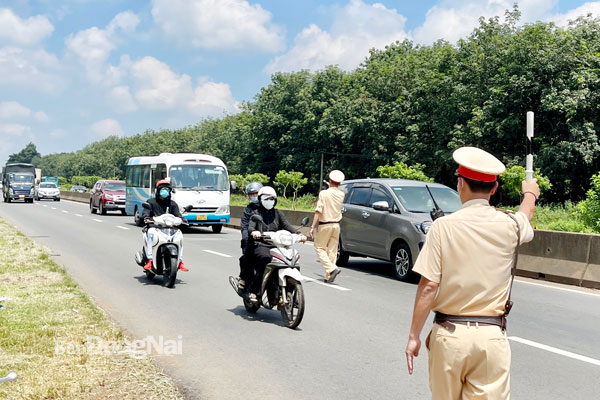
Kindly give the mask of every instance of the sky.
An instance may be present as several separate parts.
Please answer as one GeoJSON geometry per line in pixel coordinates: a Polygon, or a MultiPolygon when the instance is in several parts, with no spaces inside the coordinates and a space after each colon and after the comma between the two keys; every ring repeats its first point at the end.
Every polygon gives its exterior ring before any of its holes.
{"type": "MultiPolygon", "coordinates": [[[[8,157],[33,141],[42,155],[74,151],[111,135],[128,136],[149,130],[174,129],[195,124],[208,117],[217,118],[238,112],[241,102],[251,101],[261,88],[269,84],[271,74],[278,71],[317,70],[333,64],[350,71],[359,66],[371,48],[383,48],[394,41],[407,39],[426,45],[442,38],[454,43],[477,27],[479,17],[503,16],[516,0],[420,0],[416,1],[320,0],[0,0],[0,162],[3,166],[8,157]]],[[[600,16],[600,3],[577,0],[519,0],[522,22],[551,21],[563,26],[580,15],[600,16]]]]}

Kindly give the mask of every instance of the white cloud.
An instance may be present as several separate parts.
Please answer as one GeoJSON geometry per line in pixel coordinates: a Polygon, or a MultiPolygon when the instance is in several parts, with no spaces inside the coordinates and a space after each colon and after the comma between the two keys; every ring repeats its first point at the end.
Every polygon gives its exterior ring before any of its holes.
{"type": "Polygon", "coordinates": [[[138,16],[130,11],[126,11],[115,16],[105,29],[94,27],[81,31],[74,35],[70,35],[66,40],[66,46],[69,51],[77,56],[80,62],[85,68],[88,79],[93,83],[99,83],[104,82],[110,84],[116,82],[120,77],[119,68],[108,64],[107,61],[110,54],[117,46],[119,39],[119,33],[127,34],[133,32],[140,21],[138,16]]]}
{"type": "Polygon", "coordinates": [[[284,48],[284,37],[282,28],[271,23],[271,13],[262,8],[259,4],[251,5],[247,0],[153,0],[152,14],[157,25],[164,31],[166,35],[182,45],[196,47],[221,50],[256,50],[266,52],[278,52],[284,48]]]}
{"type": "MultiPolygon", "coordinates": [[[[498,15],[503,20],[506,10],[512,10],[515,0],[491,0],[487,1],[473,0],[446,0],[428,10],[423,25],[415,29],[412,35],[416,43],[430,44],[440,39],[444,39],[452,43],[456,43],[458,39],[467,37],[479,23],[479,17],[487,19],[498,15]]],[[[521,22],[533,22],[547,19],[558,4],[558,0],[522,0],[517,2],[521,15],[521,22]]]]}
{"type": "Polygon", "coordinates": [[[122,136],[124,133],[118,121],[111,119],[105,119],[92,124],[90,129],[93,134],[98,137],[103,138],[114,135],[122,136]]]}
{"type": "Polygon", "coordinates": [[[202,79],[195,88],[189,75],[176,73],[166,64],[152,57],[145,57],[131,65],[131,73],[135,83],[134,97],[141,107],[150,110],[173,110],[183,108],[197,115],[205,116],[210,115],[216,116],[221,115],[225,112],[237,112],[237,103],[231,93],[229,85],[222,83],[217,83],[202,79]]]}
{"type": "Polygon", "coordinates": [[[8,120],[15,119],[21,119],[28,118],[31,114],[31,110],[17,102],[13,101],[7,101],[5,102],[0,102],[0,119],[8,120]]]}
{"type": "Polygon", "coordinates": [[[46,16],[38,15],[23,19],[13,13],[12,10],[5,8],[0,8],[0,43],[16,45],[29,46],[35,45],[53,33],[54,28],[46,16]]]}
{"type": "Polygon", "coordinates": [[[8,123],[4,124],[0,124],[0,136],[11,137],[19,137],[27,134],[31,134],[31,128],[25,125],[13,123],[8,123]]]}
{"type": "Polygon", "coordinates": [[[297,35],[294,41],[294,47],[288,52],[273,59],[266,67],[267,72],[299,70],[304,69],[316,70],[332,64],[337,64],[343,69],[354,69],[368,56],[370,48],[382,48],[398,40],[404,40],[408,36],[405,30],[406,18],[394,9],[390,9],[379,3],[367,4],[360,0],[351,0],[336,16],[330,31],[325,31],[316,25],[312,24],[297,35]]]}
{"type": "Polygon", "coordinates": [[[119,112],[131,112],[136,111],[138,107],[133,98],[130,92],[130,88],[127,86],[116,86],[110,90],[108,96],[111,103],[115,110],[119,112]]]}
{"type": "Polygon", "coordinates": [[[564,14],[556,14],[549,18],[549,20],[554,21],[557,25],[562,26],[568,26],[569,21],[574,20],[581,16],[586,16],[591,13],[594,18],[600,16],[600,2],[588,2],[564,14]]]}
{"type": "Polygon", "coordinates": [[[15,101],[7,101],[5,102],[0,102],[0,120],[19,120],[28,119],[31,117],[40,122],[45,122],[49,119],[46,113],[42,111],[34,112],[30,109],[26,107],[15,101]]]}
{"type": "Polygon", "coordinates": [[[32,88],[36,90],[40,89],[47,92],[56,92],[64,86],[64,78],[60,75],[62,67],[56,56],[48,53],[42,49],[25,49],[14,47],[5,47],[0,49],[0,85],[2,85],[32,88]]]}
{"type": "Polygon", "coordinates": [[[39,112],[35,112],[34,115],[35,120],[39,121],[40,122],[47,122],[49,119],[48,115],[45,112],[41,111],[37,111],[39,112]]]}

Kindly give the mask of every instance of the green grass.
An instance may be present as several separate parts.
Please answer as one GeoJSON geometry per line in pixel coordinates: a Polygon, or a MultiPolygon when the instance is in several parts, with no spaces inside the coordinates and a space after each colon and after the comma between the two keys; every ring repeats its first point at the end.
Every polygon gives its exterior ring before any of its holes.
{"type": "Polygon", "coordinates": [[[132,398],[163,399],[182,399],[170,378],[163,374],[151,359],[135,359],[123,354],[88,353],[64,354],[54,351],[57,344],[85,345],[89,337],[97,337],[107,341],[122,341],[126,337],[67,275],[64,270],[53,262],[45,251],[0,218],[0,252],[3,256],[0,261],[0,297],[5,308],[0,311],[0,377],[13,370],[19,375],[16,381],[0,384],[0,399],[128,399],[132,398]]]}
{"type": "MultiPolygon", "coordinates": [[[[581,219],[575,204],[569,202],[562,204],[554,204],[537,206],[531,223],[536,229],[560,231],[570,232],[595,233],[593,229],[586,225],[581,219]]],[[[516,211],[519,207],[509,207],[505,208],[516,211]]]]}
{"type": "MultiPolygon", "coordinates": [[[[317,199],[314,195],[307,194],[296,199],[295,208],[293,203],[292,198],[284,198],[281,196],[278,197],[277,202],[277,208],[283,210],[294,210],[301,211],[314,212],[315,207],[317,199]]],[[[245,195],[237,194],[232,194],[231,196],[230,205],[235,206],[244,206],[248,205],[249,201],[245,195]]]]}

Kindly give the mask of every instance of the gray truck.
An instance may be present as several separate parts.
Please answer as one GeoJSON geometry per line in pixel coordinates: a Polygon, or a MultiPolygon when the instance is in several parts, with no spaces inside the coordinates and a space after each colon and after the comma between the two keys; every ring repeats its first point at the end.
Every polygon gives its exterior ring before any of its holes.
{"type": "Polygon", "coordinates": [[[35,184],[35,179],[36,173],[35,168],[32,164],[20,163],[12,163],[10,164],[6,164],[2,171],[2,190],[4,202],[10,202],[14,200],[22,200],[26,203],[33,203],[35,184]]]}

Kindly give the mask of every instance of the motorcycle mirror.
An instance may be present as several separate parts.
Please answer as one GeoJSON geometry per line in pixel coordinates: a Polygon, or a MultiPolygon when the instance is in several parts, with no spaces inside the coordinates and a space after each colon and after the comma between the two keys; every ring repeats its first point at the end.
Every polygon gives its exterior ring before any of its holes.
{"type": "Polygon", "coordinates": [[[191,205],[187,205],[189,206],[184,207],[184,210],[187,212],[191,211],[193,208],[193,206],[191,205]]]}
{"type": "Polygon", "coordinates": [[[305,227],[308,226],[308,225],[310,221],[308,217],[304,217],[301,222],[301,226],[305,227]]]}
{"type": "Polygon", "coordinates": [[[255,214],[251,216],[251,220],[255,222],[263,222],[263,220],[261,216],[256,214],[255,214]]]}
{"type": "Polygon", "coordinates": [[[145,209],[150,209],[150,207],[148,203],[146,202],[142,204],[142,207],[145,209]]]}

